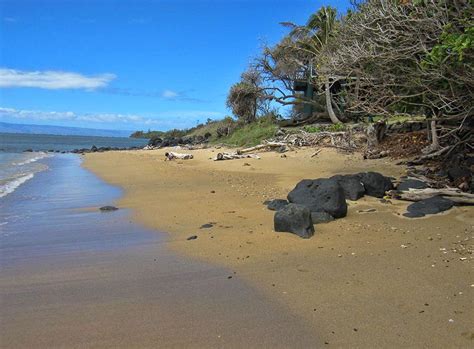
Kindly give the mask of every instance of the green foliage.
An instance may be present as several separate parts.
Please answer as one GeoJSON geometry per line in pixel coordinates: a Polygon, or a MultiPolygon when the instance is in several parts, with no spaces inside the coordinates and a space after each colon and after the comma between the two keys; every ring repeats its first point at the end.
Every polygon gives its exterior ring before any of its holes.
{"type": "Polygon", "coordinates": [[[423,63],[425,66],[429,64],[439,65],[444,63],[457,64],[463,63],[466,51],[474,49],[474,26],[467,27],[461,32],[454,32],[453,25],[447,25],[440,37],[439,44],[435,45],[427,55],[423,63]]]}
{"type": "Polygon", "coordinates": [[[309,133],[318,133],[322,131],[322,128],[318,126],[316,126],[308,125],[303,128],[304,130],[305,131],[309,133]]]}
{"type": "Polygon", "coordinates": [[[245,81],[241,81],[233,85],[230,90],[228,94],[226,103],[227,107],[231,109],[234,115],[244,122],[249,123],[254,121],[256,117],[257,107],[259,92],[257,87],[245,81]]]}
{"type": "Polygon", "coordinates": [[[345,125],[341,123],[336,123],[331,125],[328,130],[331,132],[335,132],[344,131],[345,129],[345,125]]]}
{"type": "Polygon", "coordinates": [[[141,131],[137,131],[131,134],[130,137],[133,138],[144,138],[149,139],[159,137],[163,137],[161,136],[165,133],[161,131],[152,131],[148,130],[147,132],[141,131]]]}
{"type": "Polygon", "coordinates": [[[277,129],[277,125],[275,124],[273,116],[268,115],[257,119],[257,121],[250,124],[242,125],[234,131],[228,136],[219,140],[220,143],[222,143],[233,146],[252,146],[260,144],[264,140],[273,137],[277,129]]]}
{"type": "Polygon", "coordinates": [[[231,117],[227,115],[224,119],[220,120],[214,120],[199,127],[194,128],[189,130],[186,136],[203,136],[207,133],[211,133],[210,141],[213,142],[219,140],[217,129],[224,127],[236,128],[237,122],[231,117]]]}

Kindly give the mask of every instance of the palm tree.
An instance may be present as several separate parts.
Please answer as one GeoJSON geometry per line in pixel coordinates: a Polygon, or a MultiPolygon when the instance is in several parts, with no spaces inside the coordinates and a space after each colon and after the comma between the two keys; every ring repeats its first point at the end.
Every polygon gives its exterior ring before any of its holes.
{"type": "MultiPolygon", "coordinates": [[[[290,37],[296,40],[298,48],[308,53],[312,57],[318,57],[327,44],[330,42],[331,36],[336,29],[337,23],[337,10],[330,6],[320,7],[320,9],[310,16],[305,26],[299,27],[295,26],[290,33],[290,37]]],[[[339,123],[341,122],[336,115],[332,106],[332,98],[330,89],[331,85],[328,75],[324,80],[324,84],[326,104],[327,111],[330,118],[333,123],[339,123]]],[[[312,63],[309,63],[311,71],[312,69],[312,63]]]]}

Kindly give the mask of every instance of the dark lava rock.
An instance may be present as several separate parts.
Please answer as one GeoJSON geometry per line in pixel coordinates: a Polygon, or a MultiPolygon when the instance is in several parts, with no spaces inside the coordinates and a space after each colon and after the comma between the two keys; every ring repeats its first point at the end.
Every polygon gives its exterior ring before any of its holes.
{"type": "Polygon", "coordinates": [[[407,179],[405,180],[404,180],[398,185],[397,190],[402,191],[407,191],[410,189],[424,189],[429,187],[430,186],[426,183],[422,181],[414,179],[407,179]]]}
{"type": "Polygon", "coordinates": [[[406,217],[413,218],[422,217],[428,214],[436,214],[448,210],[454,206],[454,203],[450,200],[439,196],[435,196],[427,199],[416,202],[408,206],[407,209],[408,212],[403,215],[406,217]]]}
{"type": "Polygon", "coordinates": [[[311,216],[313,224],[316,224],[329,222],[334,220],[334,217],[329,214],[326,212],[311,212],[311,216]]]}
{"type": "Polygon", "coordinates": [[[25,150],[23,151],[25,152],[33,152],[33,149],[27,149],[25,150]]]}
{"type": "Polygon", "coordinates": [[[97,152],[98,150],[98,148],[94,145],[93,145],[90,150],[92,152],[97,152]]]}
{"type": "Polygon", "coordinates": [[[365,188],[361,181],[360,177],[357,175],[337,175],[330,178],[336,180],[340,184],[344,191],[345,197],[350,200],[355,201],[364,196],[365,192],[365,188]]]}
{"type": "Polygon", "coordinates": [[[347,212],[347,205],[343,188],[339,184],[335,179],[318,179],[312,180],[306,179],[299,182],[293,190],[288,195],[288,201],[292,203],[303,205],[309,208],[311,212],[326,212],[335,218],[341,218],[346,216],[347,212]]]}
{"type": "Polygon", "coordinates": [[[193,235],[191,236],[190,236],[186,239],[189,240],[194,240],[198,238],[197,235],[193,235]]]}
{"type": "Polygon", "coordinates": [[[375,172],[366,172],[358,174],[361,181],[365,188],[366,195],[373,196],[378,198],[382,198],[385,194],[386,191],[393,189],[393,185],[390,178],[386,177],[379,173],[375,172]]]}
{"type": "Polygon", "coordinates": [[[268,201],[267,204],[267,208],[270,210],[278,211],[290,203],[286,200],[282,199],[273,199],[275,200],[268,201]]]}
{"type": "Polygon", "coordinates": [[[302,205],[294,204],[288,204],[280,210],[275,213],[274,220],[274,230],[277,232],[288,232],[293,233],[303,238],[311,238],[314,234],[314,228],[313,223],[311,219],[311,214],[310,210],[306,207],[302,205]]]}
{"type": "Polygon", "coordinates": [[[469,169],[465,167],[456,166],[451,168],[447,170],[448,177],[451,181],[455,181],[461,178],[470,178],[472,174],[470,170],[469,169]]]}
{"type": "Polygon", "coordinates": [[[100,211],[106,212],[110,211],[114,211],[118,210],[118,208],[114,206],[102,206],[104,207],[100,207],[100,211]]]}
{"type": "Polygon", "coordinates": [[[200,229],[211,228],[213,227],[213,224],[209,223],[205,224],[203,224],[200,228],[200,229]]]}

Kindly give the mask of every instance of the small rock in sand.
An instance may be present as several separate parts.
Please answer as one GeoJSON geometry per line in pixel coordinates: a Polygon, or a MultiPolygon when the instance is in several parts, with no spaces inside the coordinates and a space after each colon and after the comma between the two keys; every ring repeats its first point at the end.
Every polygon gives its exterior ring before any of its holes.
{"type": "Polygon", "coordinates": [[[194,235],[190,236],[186,239],[189,240],[194,240],[198,238],[198,236],[197,235],[194,235]]]}
{"type": "Polygon", "coordinates": [[[376,209],[374,208],[368,208],[370,209],[364,209],[356,211],[359,213],[365,213],[376,212],[376,209]]]}
{"type": "Polygon", "coordinates": [[[115,211],[119,209],[118,208],[114,206],[102,206],[104,207],[100,207],[100,211],[107,212],[111,211],[115,211]]]}

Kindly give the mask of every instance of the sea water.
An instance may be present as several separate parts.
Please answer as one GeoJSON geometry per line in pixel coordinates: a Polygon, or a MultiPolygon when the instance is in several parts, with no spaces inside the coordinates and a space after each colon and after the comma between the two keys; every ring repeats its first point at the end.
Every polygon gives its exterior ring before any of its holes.
{"type": "Polygon", "coordinates": [[[0,133],[0,199],[12,193],[23,184],[30,180],[38,173],[49,169],[44,161],[54,155],[47,151],[63,152],[81,148],[90,148],[94,145],[98,147],[116,147],[121,148],[138,147],[142,147],[147,143],[147,139],[140,139],[117,137],[64,136],[56,135],[16,134],[0,133]]]}

